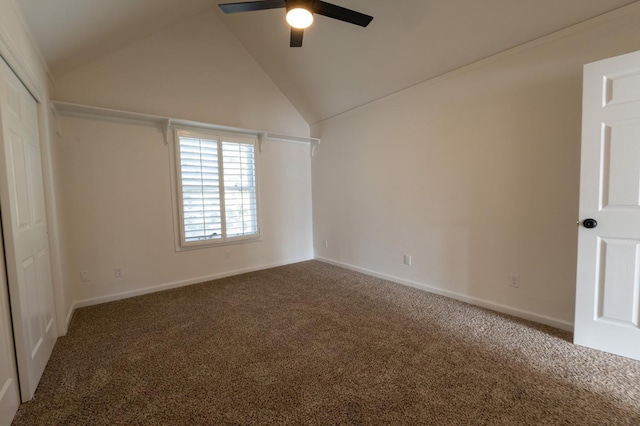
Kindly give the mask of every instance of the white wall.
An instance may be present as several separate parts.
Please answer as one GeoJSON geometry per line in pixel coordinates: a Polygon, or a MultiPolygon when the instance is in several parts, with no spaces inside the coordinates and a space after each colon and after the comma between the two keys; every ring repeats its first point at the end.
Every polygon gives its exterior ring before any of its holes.
{"type": "MultiPolygon", "coordinates": [[[[55,144],[56,156],[61,173],[61,206],[65,232],[66,262],[76,301],[82,306],[177,284],[189,283],[242,271],[305,260],[313,257],[311,210],[311,164],[308,146],[266,141],[258,158],[262,229],[262,242],[249,243],[176,253],[174,245],[169,160],[169,151],[158,128],[85,118],[61,117],[63,135],[55,144]],[[114,266],[124,266],[125,277],[115,279],[114,266]],[[88,271],[91,282],[80,283],[80,271],[88,271]],[[225,250],[230,252],[230,259],[225,259],[225,250]]],[[[212,12],[175,26],[64,76],[56,82],[55,99],[71,102],[302,136],[309,136],[308,125],[212,12]]]]}
{"type": "Polygon", "coordinates": [[[466,300],[565,328],[570,328],[574,314],[580,147],[582,64],[640,49],[640,7],[634,7],[630,15],[613,14],[576,27],[388,97],[313,126],[312,135],[323,138],[312,164],[315,251],[317,257],[466,300]],[[508,286],[509,273],[521,274],[521,288],[508,286]],[[403,254],[412,255],[413,266],[403,266],[403,254]]]}
{"type": "Polygon", "coordinates": [[[0,54],[6,61],[38,101],[38,108],[45,194],[47,206],[47,215],[55,300],[57,325],[59,334],[66,334],[68,314],[72,307],[72,296],[62,271],[59,237],[59,225],[58,210],[56,202],[56,172],[51,149],[51,136],[49,98],[49,79],[47,67],[32,36],[20,9],[14,0],[0,0],[0,54]]]}

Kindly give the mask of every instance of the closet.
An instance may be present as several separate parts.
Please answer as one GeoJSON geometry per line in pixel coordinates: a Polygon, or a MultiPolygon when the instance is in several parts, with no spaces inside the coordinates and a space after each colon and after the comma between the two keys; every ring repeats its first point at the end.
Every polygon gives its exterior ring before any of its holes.
{"type": "Polygon", "coordinates": [[[45,205],[38,121],[38,106],[36,100],[4,61],[0,58],[0,209],[2,229],[0,284],[0,424],[10,423],[20,401],[24,402],[32,398],[57,338],[50,255],[45,205]]]}

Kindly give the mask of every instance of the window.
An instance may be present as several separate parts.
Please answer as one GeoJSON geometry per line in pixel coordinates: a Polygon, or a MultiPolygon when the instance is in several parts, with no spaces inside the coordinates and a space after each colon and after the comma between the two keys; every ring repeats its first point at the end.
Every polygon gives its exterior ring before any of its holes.
{"type": "Polygon", "coordinates": [[[176,160],[181,246],[186,247],[207,245],[255,238],[259,237],[258,220],[255,150],[256,139],[243,136],[226,136],[181,130],[176,130],[176,160]]]}

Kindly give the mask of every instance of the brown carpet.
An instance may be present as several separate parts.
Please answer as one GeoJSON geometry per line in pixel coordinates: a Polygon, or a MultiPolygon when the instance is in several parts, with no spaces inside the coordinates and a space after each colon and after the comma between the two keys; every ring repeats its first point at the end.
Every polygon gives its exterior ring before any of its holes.
{"type": "Polygon", "coordinates": [[[59,339],[33,401],[22,405],[15,419],[15,425],[258,424],[388,424],[477,425],[640,425],[640,362],[571,345],[571,334],[325,264],[311,261],[76,310],[68,335],[59,339]]]}

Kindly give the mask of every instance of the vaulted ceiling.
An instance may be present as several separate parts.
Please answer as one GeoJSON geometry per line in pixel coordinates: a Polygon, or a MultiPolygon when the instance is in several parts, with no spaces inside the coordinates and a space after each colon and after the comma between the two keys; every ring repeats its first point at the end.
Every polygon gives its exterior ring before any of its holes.
{"type": "Polygon", "coordinates": [[[227,15],[220,12],[217,6],[220,0],[17,0],[54,75],[59,76],[185,19],[212,8],[216,9],[215,17],[230,30],[298,110],[308,123],[312,124],[481,59],[634,2],[629,0],[330,0],[330,2],[374,16],[373,22],[365,29],[318,15],[314,24],[306,30],[303,48],[289,48],[289,31],[282,9],[227,15]]]}

